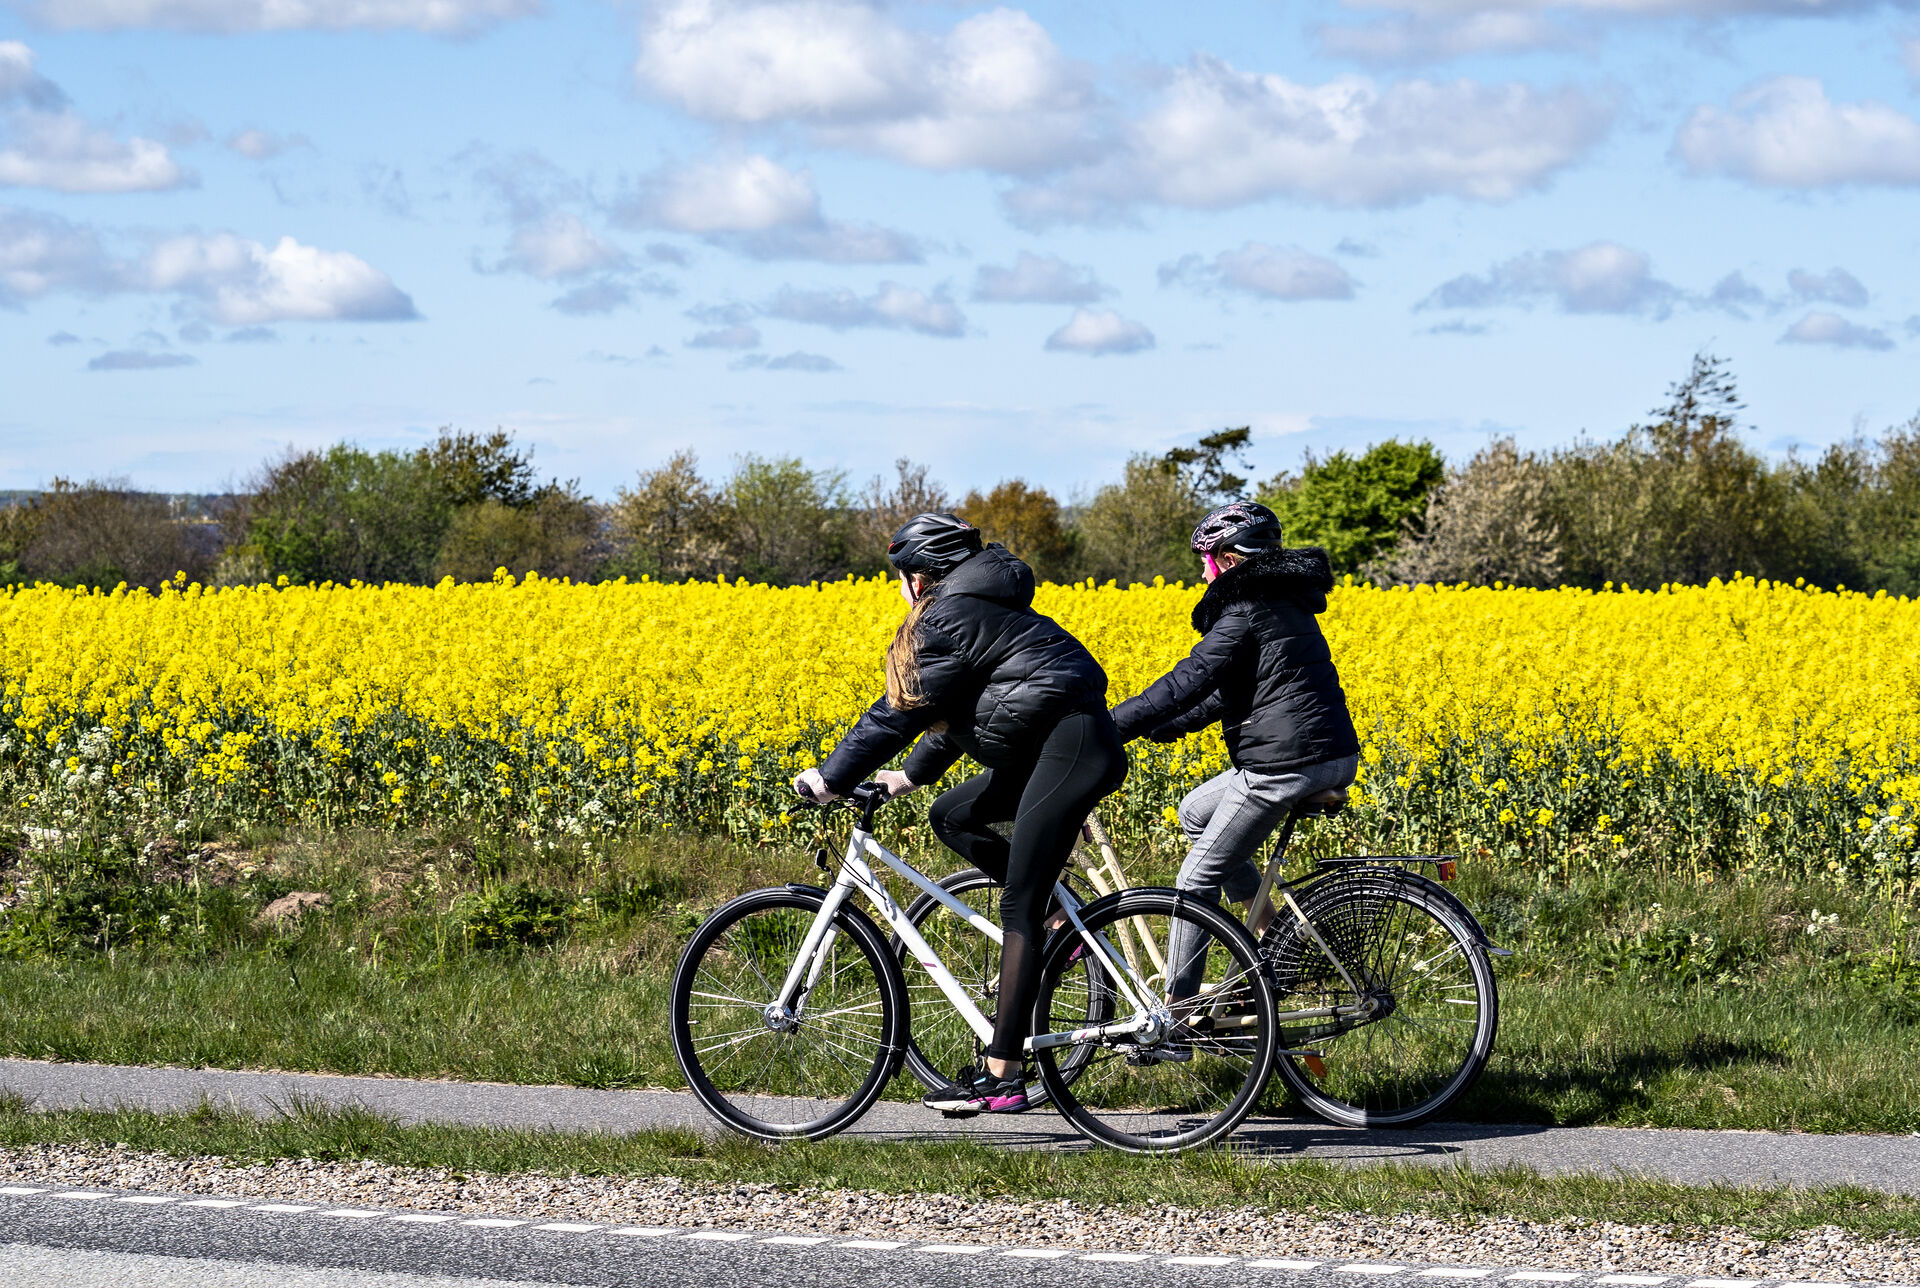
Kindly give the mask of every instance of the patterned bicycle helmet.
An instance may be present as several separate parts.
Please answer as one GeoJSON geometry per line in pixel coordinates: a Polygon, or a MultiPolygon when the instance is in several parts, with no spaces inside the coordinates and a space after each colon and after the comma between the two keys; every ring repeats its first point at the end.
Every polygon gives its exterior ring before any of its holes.
{"type": "Polygon", "coordinates": [[[1228,551],[1245,556],[1279,548],[1282,543],[1282,531],[1276,514],[1264,505],[1251,502],[1236,502],[1210,511],[1194,530],[1191,544],[1193,550],[1204,555],[1228,551]]]}
{"type": "Polygon", "coordinates": [[[922,513],[912,518],[895,533],[888,547],[888,558],[893,567],[903,573],[922,573],[938,579],[984,548],[980,530],[953,515],[944,513],[922,513]]]}

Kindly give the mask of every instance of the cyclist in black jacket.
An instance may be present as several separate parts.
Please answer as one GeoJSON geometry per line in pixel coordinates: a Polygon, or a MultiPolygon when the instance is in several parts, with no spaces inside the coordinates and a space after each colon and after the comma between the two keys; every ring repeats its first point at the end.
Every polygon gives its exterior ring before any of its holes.
{"type": "MultiPolygon", "coordinates": [[[[1348,786],[1356,777],[1360,747],[1328,645],[1315,618],[1326,609],[1333,579],[1327,554],[1322,548],[1284,548],[1278,518],[1264,505],[1237,502],[1207,514],[1194,533],[1191,547],[1202,556],[1207,589],[1192,613],[1193,627],[1203,635],[1188,657],[1143,692],[1120,705],[1113,714],[1122,737],[1168,742],[1220,721],[1233,768],[1198,786],[1182,800],[1178,815],[1191,845],[1176,885],[1211,900],[1251,901],[1261,878],[1250,860],[1262,842],[1299,802],[1321,791],[1348,786]]],[[[1185,922],[1175,927],[1170,994],[1177,998],[1195,995],[1201,964],[1180,938],[1185,922]]]]}
{"type": "Polygon", "coordinates": [[[842,795],[872,774],[896,796],[936,781],[965,753],[985,769],[943,794],[933,803],[929,821],[942,841],[1002,884],[1003,949],[994,1037],[979,1064],[959,1071],[951,1087],[927,1095],[924,1103],[954,1115],[1026,1109],[1024,1051],[1037,992],[1046,907],[1086,817],[1126,776],[1127,757],[1106,706],[1107,676],[1083,645],[1051,619],[1032,610],[1032,570],[998,544],[983,545],[979,530],[949,514],[921,514],[896,532],[888,552],[911,608],[887,653],[887,693],[870,707],[822,765],[796,777],[795,790],[819,800],[842,795]],[[914,747],[899,771],[875,771],[911,743],[914,747]],[[1012,821],[1010,839],[990,825],[1012,821]]]}

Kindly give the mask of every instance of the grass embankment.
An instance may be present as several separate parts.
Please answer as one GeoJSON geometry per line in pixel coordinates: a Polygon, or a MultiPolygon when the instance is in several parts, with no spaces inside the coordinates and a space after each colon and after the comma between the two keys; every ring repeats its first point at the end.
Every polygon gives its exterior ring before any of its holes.
{"type": "MultiPolygon", "coordinates": [[[[678,1085],[664,1033],[665,986],[679,947],[706,911],[739,889],[815,877],[805,844],[759,850],[705,838],[661,837],[604,847],[446,834],[369,833],[256,835],[197,845],[83,838],[49,851],[0,852],[0,890],[12,890],[0,929],[0,1054],[35,1058],[367,1073],[619,1087],[678,1085]],[[272,925],[257,916],[270,901],[295,890],[329,893],[332,904],[272,925]]],[[[1456,1117],[1482,1121],[1906,1132],[1920,1128],[1920,1089],[1909,1073],[1920,1003],[1901,905],[1830,885],[1786,886],[1640,869],[1545,877],[1493,862],[1463,862],[1458,890],[1515,956],[1501,965],[1502,1027],[1493,1065],[1456,1117]]],[[[1136,861],[1135,881],[1165,880],[1165,856],[1136,861]]],[[[1277,1081],[1269,1109],[1288,1113],[1277,1081]]]]}
{"type": "Polygon", "coordinates": [[[1582,1221],[1740,1229],[1766,1239],[1833,1225],[1863,1236],[1920,1235],[1920,1200],[1845,1186],[1807,1190],[1682,1185],[1632,1178],[1544,1177],[1523,1168],[1475,1170],[1396,1164],[1356,1168],[1328,1162],[1255,1160],[1219,1150],[1159,1160],[1102,1152],[1006,1151],[975,1143],[881,1144],[843,1140],[769,1148],[734,1138],[713,1139],[675,1131],[616,1136],[437,1126],[404,1126],[364,1110],[295,1105],[278,1118],[263,1120],[211,1110],[165,1115],[129,1110],[33,1112],[0,1097],[0,1149],[41,1145],[108,1146],[185,1158],[220,1157],[237,1166],[286,1158],[377,1163],[455,1173],[671,1177],[712,1184],[769,1183],[785,1189],[860,1190],[885,1194],[945,1193],[972,1199],[1051,1202],[1068,1195],[1084,1209],[1109,1204],[1134,1209],[1255,1209],[1273,1212],[1412,1214],[1441,1218],[1505,1217],[1538,1222],[1582,1221]]]}

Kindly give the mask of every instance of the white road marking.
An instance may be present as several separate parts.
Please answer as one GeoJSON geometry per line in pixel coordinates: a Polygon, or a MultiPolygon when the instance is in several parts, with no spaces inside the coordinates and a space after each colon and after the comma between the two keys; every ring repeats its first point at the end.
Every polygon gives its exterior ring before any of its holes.
{"type": "Polygon", "coordinates": [[[70,1191],[55,1194],[53,1197],[72,1200],[93,1200],[104,1199],[112,1197],[106,1192],[70,1191]]]}
{"type": "Polygon", "coordinates": [[[1504,1278],[1511,1281],[1538,1282],[1569,1282],[1583,1277],[1579,1272],[1567,1272],[1536,1270],[1519,1270],[1507,1274],[1504,1278]]]}
{"type": "Polygon", "coordinates": [[[452,1215],[428,1214],[405,1214],[392,1217],[394,1221],[404,1223],[444,1223],[458,1220],[458,1216],[452,1215]]]}
{"type": "Polygon", "coordinates": [[[961,1255],[984,1253],[993,1250],[987,1245],[931,1244],[926,1244],[913,1249],[918,1252],[942,1254],[961,1255]]]}
{"type": "Polygon", "coordinates": [[[1374,1275],[1392,1275],[1404,1272],[1408,1267],[1399,1265],[1372,1263],[1352,1263],[1335,1267],[1336,1270],[1343,1272],[1374,1275]]]}
{"type": "Polygon", "coordinates": [[[689,1234],[684,1237],[690,1240],[725,1242],[734,1242],[746,1240],[753,1236],[747,1232],[720,1231],[716,1230],[701,1230],[689,1234]]]}
{"type": "Polygon", "coordinates": [[[872,1250],[893,1250],[906,1246],[905,1241],[867,1240],[856,1240],[836,1242],[833,1247],[872,1250]]]}
{"type": "Polygon", "coordinates": [[[761,1243],[776,1245],[799,1246],[815,1246],[828,1240],[824,1237],[818,1236],[775,1236],[761,1239],[761,1243]]]}
{"type": "Polygon", "coordinates": [[[1593,1281],[1597,1284],[1647,1286],[1666,1282],[1670,1277],[1657,1275],[1615,1274],[1599,1277],[1593,1281]]]}
{"type": "Polygon", "coordinates": [[[572,1223],[564,1222],[552,1222],[533,1226],[532,1229],[557,1232],[580,1233],[596,1231],[603,1227],[593,1224],[572,1223]]]}
{"type": "Polygon", "coordinates": [[[1269,1259],[1252,1259],[1246,1264],[1253,1268],[1299,1271],[1313,1269],[1323,1264],[1317,1261],[1286,1259],[1269,1259]]]}
{"type": "Polygon", "coordinates": [[[462,1221],[461,1224],[471,1227],[494,1229],[522,1226],[528,1224],[526,1220],[491,1218],[479,1218],[462,1221]]]}
{"type": "Polygon", "coordinates": [[[1454,1279],[1473,1279],[1486,1277],[1494,1273],[1493,1269],[1478,1268],[1436,1267],[1419,1272],[1421,1277],[1449,1278],[1454,1279]]]}
{"type": "Polygon", "coordinates": [[[1013,1258],[1045,1260],[1061,1259],[1072,1255],[1068,1250],[1050,1249],[1009,1248],[1000,1250],[1000,1255],[1013,1258]]]}
{"type": "Polygon", "coordinates": [[[114,1202],[133,1205],[154,1206],[170,1204],[176,1202],[174,1198],[170,1197],[139,1195],[129,1195],[115,1198],[114,1202]]]}
{"type": "Polygon", "coordinates": [[[245,1206],[245,1200],[215,1199],[200,1199],[183,1202],[180,1206],[191,1208],[224,1209],[238,1208],[245,1206]]]}
{"type": "Polygon", "coordinates": [[[1150,1254],[1128,1253],[1091,1253],[1080,1255],[1077,1259],[1083,1261],[1098,1262],[1137,1263],[1151,1259],[1150,1254]]]}
{"type": "Polygon", "coordinates": [[[1233,1264],[1239,1259],[1232,1257],[1200,1256],[1176,1256],[1163,1259],[1161,1264],[1166,1265],[1202,1267],[1215,1267],[1233,1264]]]}
{"type": "Polygon", "coordinates": [[[30,1187],[6,1186],[0,1188],[0,1195],[24,1196],[44,1193],[45,1189],[30,1187]]]}
{"type": "Polygon", "coordinates": [[[388,1214],[381,1210],[340,1208],[321,1211],[319,1215],[327,1217],[354,1219],[368,1219],[382,1217],[388,1214]]]}
{"type": "Polygon", "coordinates": [[[247,1210],[258,1212],[280,1214],[290,1214],[311,1212],[316,1209],[309,1205],[275,1204],[250,1205],[247,1210]]]}
{"type": "Polygon", "coordinates": [[[1689,1281],[1685,1288],[1752,1288],[1752,1286],[1771,1282],[1767,1280],[1724,1278],[1702,1278],[1689,1281]]]}
{"type": "Polygon", "coordinates": [[[633,1237],[658,1237],[670,1235],[676,1233],[676,1228],[670,1227],[649,1227],[628,1226],[611,1228],[608,1232],[612,1234],[633,1237]]]}

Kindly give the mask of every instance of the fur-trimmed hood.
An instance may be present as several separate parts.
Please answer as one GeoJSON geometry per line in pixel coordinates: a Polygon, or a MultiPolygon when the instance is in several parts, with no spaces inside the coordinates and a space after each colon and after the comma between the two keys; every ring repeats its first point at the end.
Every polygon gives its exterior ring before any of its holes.
{"type": "Polygon", "coordinates": [[[1326,595],[1335,586],[1327,551],[1318,547],[1293,547],[1260,553],[1221,573],[1210,585],[1192,612],[1192,625],[1203,635],[1211,629],[1230,605],[1242,602],[1290,598],[1315,615],[1326,611],[1326,595]]]}

